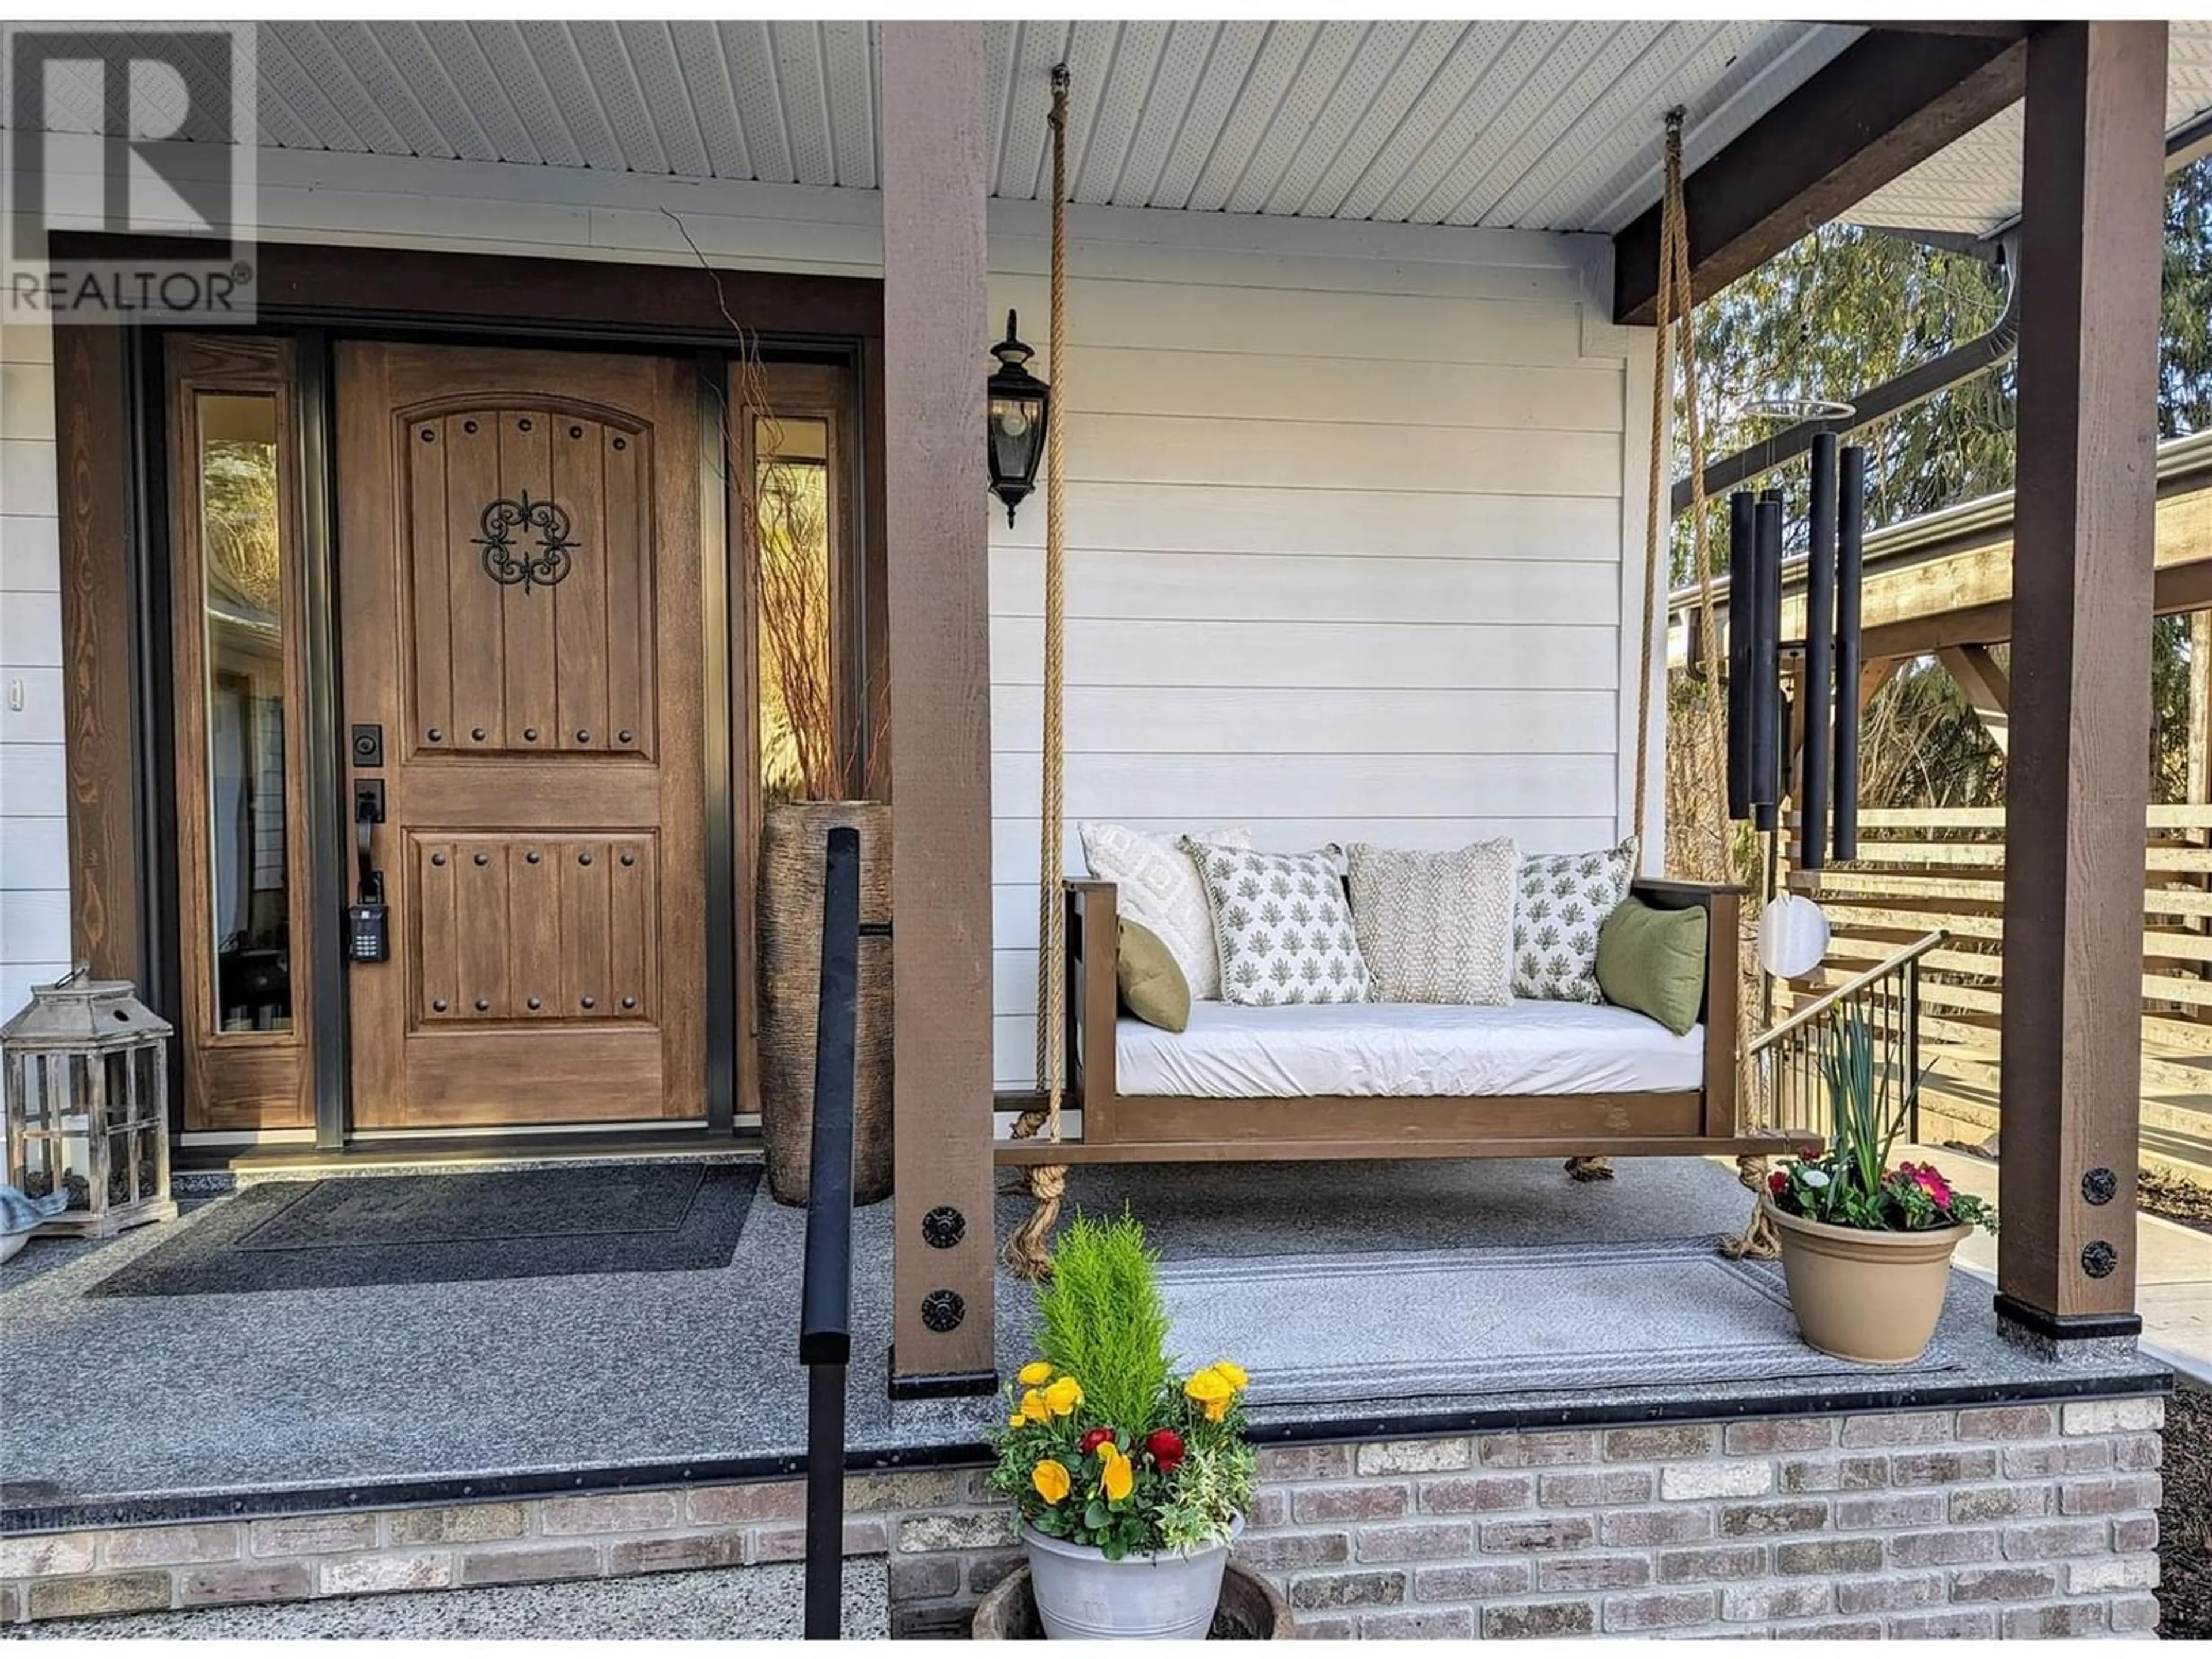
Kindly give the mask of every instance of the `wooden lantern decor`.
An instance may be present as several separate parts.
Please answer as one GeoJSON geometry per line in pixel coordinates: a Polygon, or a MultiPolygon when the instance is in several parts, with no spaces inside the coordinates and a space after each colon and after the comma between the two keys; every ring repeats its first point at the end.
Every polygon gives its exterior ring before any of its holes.
{"type": "Polygon", "coordinates": [[[31,1002],[0,1029],[0,1063],[4,1063],[5,1182],[35,1199],[65,1188],[69,1206],[40,1225],[39,1232],[104,1238],[140,1223],[173,1218],[178,1210],[169,1194],[167,1043],[172,1028],[138,1000],[129,981],[91,980],[80,969],[58,982],[33,988],[31,1002]]]}

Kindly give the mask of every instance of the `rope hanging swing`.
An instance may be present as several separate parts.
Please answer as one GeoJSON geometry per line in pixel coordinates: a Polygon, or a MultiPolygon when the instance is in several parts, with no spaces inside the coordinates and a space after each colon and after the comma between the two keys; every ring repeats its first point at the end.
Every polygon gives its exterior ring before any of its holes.
{"type": "MultiPolygon", "coordinates": [[[[1634,777],[1635,823],[1647,823],[1656,642],[1662,623],[1662,568],[1670,523],[1670,495],[1662,466],[1673,383],[1668,343],[1680,365],[1685,435],[1691,485],[1690,526],[1702,659],[1689,684],[1696,698],[1698,824],[1695,836],[1676,837],[1688,879],[1731,883],[1724,698],[1725,665],[1721,656],[1705,488],[1705,459],[1682,165],[1683,111],[1677,106],[1666,118],[1659,269],[1657,273],[1643,608],[1634,777]]],[[[1761,1110],[1756,1074],[1748,1057],[1756,1015],[1753,998],[1739,997],[1735,1048],[1741,1109],[1756,1114],[1761,1110]]],[[[1778,1243],[1757,1205],[1744,1232],[1722,1245],[1728,1255],[1771,1258],[1778,1254],[1778,1243]]],[[[1762,1190],[1768,1163],[1763,1156],[1738,1158],[1739,1181],[1755,1194],[1762,1190]]],[[[1587,1166],[1604,1160],[1577,1159],[1568,1167],[1579,1178],[1594,1178],[1587,1166]]]]}
{"type": "MultiPolygon", "coordinates": [[[[1644,556],[1644,586],[1634,775],[1635,823],[1648,823],[1655,641],[1661,621],[1661,571],[1669,520],[1663,462],[1672,383],[1669,333],[1681,365],[1692,492],[1692,558],[1701,622],[1702,673],[1693,678],[1701,729],[1698,763],[1706,775],[1696,793],[1704,820],[1692,842],[1691,878],[1729,882],[1723,695],[1711,551],[1705,518],[1705,459],[1692,312],[1692,301],[1681,167],[1681,110],[1667,116],[1644,556]]],[[[1064,587],[1064,429],[1068,362],[1066,349],[1065,149],[1070,78],[1064,64],[1053,70],[1049,361],[1055,389],[1048,408],[1042,805],[1039,882],[1036,1078],[1043,1107],[1022,1113],[1012,1128],[1016,1138],[1061,1141],[1066,998],[1062,820],[1062,683],[1064,587]]],[[[1033,1211],[1008,1241],[1006,1261],[1014,1273],[1036,1279],[1048,1273],[1048,1243],[1065,1194],[1066,1166],[1038,1164],[1027,1172],[1033,1211]]],[[[1740,998],[1735,1049],[1740,1100],[1756,1109],[1755,1079],[1747,1058],[1753,1013],[1751,1000],[1740,998]]],[[[1730,1255],[1773,1255],[1777,1244],[1756,1209],[1751,1226],[1722,1247],[1730,1255]]],[[[1568,1160],[1568,1172],[1579,1180],[1611,1178],[1609,1159],[1588,1156],[1568,1160]]],[[[1739,1176],[1755,1193],[1764,1182],[1765,1158],[1741,1158],[1739,1176]]]]}
{"type": "MultiPolygon", "coordinates": [[[[1071,76],[1064,63],[1052,70],[1052,103],[1048,120],[1052,143],[1048,360],[1054,389],[1047,409],[1047,515],[1045,540],[1041,843],[1039,872],[1036,1074],[1044,1109],[1022,1113],[1012,1129],[1016,1138],[1033,1138],[1041,1127],[1054,1145],[1062,1139],[1066,988],[1063,822],[1064,426],[1066,404],[1066,137],[1071,76]]],[[[1066,1175],[1065,1165],[1036,1165],[1028,1171],[1028,1190],[1035,1206],[1008,1242],[1006,1258],[1010,1269],[1023,1278],[1041,1279],[1048,1272],[1048,1243],[1060,1207],[1066,1175]]]]}

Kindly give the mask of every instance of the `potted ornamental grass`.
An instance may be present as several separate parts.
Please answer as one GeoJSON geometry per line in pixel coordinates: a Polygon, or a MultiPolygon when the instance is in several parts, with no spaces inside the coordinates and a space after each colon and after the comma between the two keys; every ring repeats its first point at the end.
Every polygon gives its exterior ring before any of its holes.
{"type": "Polygon", "coordinates": [[[1228,1360],[1181,1371],[1166,1353],[1169,1320],[1140,1225],[1127,1216],[1103,1223],[1078,1216],[1065,1230],[1051,1254],[1051,1276],[1038,1291],[1040,1358],[1023,1368],[1007,1392],[1006,1424],[995,1437],[998,1461],[988,1484],[1018,1505],[1038,1616],[1048,1638],[1203,1638],[1213,1620],[1231,1544],[1242,1529],[1253,1489],[1255,1458],[1243,1433],[1246,1373],[1228,1360]]]}
{"type": "Polygon", "coordinates": [[[1773,1172],[1762,1201],[1778,1232],[1790,1303],[1805,1341],[1826,1353],[1864,1363],[1896,1364],[1916,1360],[1924,1351],[1941,1317],[1953,1252],[1977,1226],[1996,1231],[1996,1210],[1972,1194],[1957,1192],[1933,1164],[1891,1163],[1891,1155],[1908,1119],[1917,1079],[1899,1086],[1875,1066],[1872,1034],[1862,1017],[1837,1022],[1821,1068],[1830,1104],[1831,1139],[1825,1153],[1797,1156],[1773,1172]]]}

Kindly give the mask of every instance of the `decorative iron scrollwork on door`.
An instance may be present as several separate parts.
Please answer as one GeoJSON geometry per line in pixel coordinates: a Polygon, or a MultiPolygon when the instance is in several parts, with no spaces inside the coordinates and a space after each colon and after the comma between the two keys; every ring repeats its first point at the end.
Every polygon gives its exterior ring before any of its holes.
{"type": "Polygon", "coordinates": [[[526,592],[532,586],[556,586],[572,569],[572,554],[579,545],[570,539],[571,520],[568,511],[551,501],[533,501],[525,490],[518,498],[497,498],[486,506],[480,519],[483,534],[473,541],[483,549],[483,563],[487,574],[501,586],[520,585],[526,592]],[[514,547],[514,536],[535,531],[539,538],[537,550],[514,547]]]}

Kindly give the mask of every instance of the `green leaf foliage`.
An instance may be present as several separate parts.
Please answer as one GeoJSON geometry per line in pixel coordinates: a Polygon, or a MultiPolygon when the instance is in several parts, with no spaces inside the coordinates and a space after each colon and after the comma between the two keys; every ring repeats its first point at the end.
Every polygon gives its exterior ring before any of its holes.
{"type": "Polygon", "coordinates": [[[1919,1080],[1900,1076],[1878,1059],[1873,1034],[1863,1015],[1829,1015],[1820,1068],[1830,1098],[1829,1145],[1825,1153],[1793,1158],[1769,1179],[1772,1201],[1790,1213],[1834,1225],[1871,1231],[1919,1231],[1967,1224],[1996,1231],[1996,1211],[1973,1195],[1955,1192],[1933,1164],[1890,1164],[1890,1157],[1908,1121],[1919,1080]]]}
{"type": "Polygon", "coordinates": [[[1133,1425],[1148,1421],[1168,1382],[1170,1364],[1164,1348],[1170,1322],[1157,1283],[1156,1260],[1136,1219],[1127,1214],[1104,1223],[1079,1215],[1064,1229],[1051,1252],[1052,1277],[1038,1291],[1039,1352],[1057,1370],[1079,1377],[1091,1403],[1104,1423],[1133,1425]]]}

